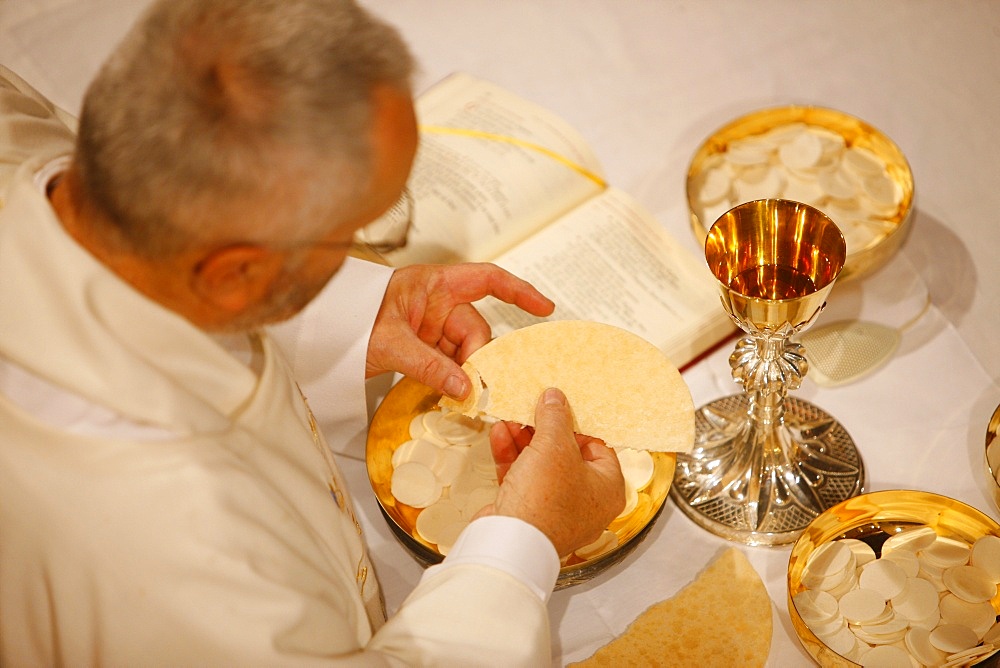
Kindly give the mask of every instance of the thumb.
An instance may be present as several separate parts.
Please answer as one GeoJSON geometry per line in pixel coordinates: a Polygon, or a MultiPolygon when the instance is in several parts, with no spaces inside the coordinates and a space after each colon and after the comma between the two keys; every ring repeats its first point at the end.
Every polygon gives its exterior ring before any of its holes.
{"type": "Polygon", "coordinates": [[[462,400],[467,396],[471,388],[471,384],[464,370],[452,359],[443,353],[420,342],[419,346],[409,356],[404,351],[403,356],[409,369],[401,369],[405,374],[410,376],[434,390],[457,400],[462,400]]]}
{"type": "Polygon", "coordinates": [[[548,388],[542,394],[536,406],[535,417],[535,436],[542,436],[543,443],[555,445],[568,438],[569,442],[574,442],[573,427],[573,416],[565,395],[562,391],[556,388],[548,388]]]}

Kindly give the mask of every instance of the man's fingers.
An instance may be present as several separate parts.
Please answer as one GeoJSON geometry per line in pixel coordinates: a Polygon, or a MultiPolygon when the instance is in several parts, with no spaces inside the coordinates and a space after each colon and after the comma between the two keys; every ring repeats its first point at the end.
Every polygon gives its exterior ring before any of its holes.
{"type": "Polygon", "coordinates": [[[617,460],[617,455],[613,449],[609,447],[601,440],[588,437],[579,437],[577,439],[583,459],[587,461],[597,461],[607,459],[613,459],[617,460]]]}
{"type": "Polygon", "coordinates": [[[518,450],[514,435],[511,430],[511,426],[503,422],[497,422],[491,427],[490,436],[491,451],[495,462],[499,465],[512,463],[517,458],[518,450]]]}
{"type": "MultiPolygon", "coordinates": [[[[491,329],[488,323],[476,309],[470,304],[459,304],[452,311],[445,323],[442,333],[442,342],[447,342],[455,347],[452,355],[459,364],[464,363],[471,354],[490,341],[491,335],[491,329]]],[[[447,355],[452,353],[448,350],[443,350],[447,355]]]]}
{"type": "Polygon", "coordinates": [[[550,447],[567,442],[572,443],[576,441],[573,431],[573,417],[565,395],[562,391],[556,388],[548,388],[541,395],[536,406],[535,419],[535,434],[546,437],[538,444],[544,447],[550,447]]]}
{"type": "Polygon", "coordinates": [[[401,336],[396,342],[397,348],[393,350],[393,355],[398,362],[398,370],[436,391],[458,400],[465,399],[471,388],[471,383],[467,375],[455,361],[439,350],[428,346],[414,336],[401,336]]]}
{"type": "Polygon", "coordinates": [[[449,287],[453,297],[459,302],[473,302],[490,295],[507,303],[513,304],[534,315],[542,317],[549,315],[554,309],[554,303],[529,283],[494,265],[482,264],[454,265],[447,278],[449,287]]]}
{"type": "Polygon", "coordinates": [[[520,425],[504,422],[498,422],[491,427],[490,436],[491,453],[494,459],[498,480],[498,484],[502,484],[507,472],[527,443],[525,439],[525,431],[520,425]]]}

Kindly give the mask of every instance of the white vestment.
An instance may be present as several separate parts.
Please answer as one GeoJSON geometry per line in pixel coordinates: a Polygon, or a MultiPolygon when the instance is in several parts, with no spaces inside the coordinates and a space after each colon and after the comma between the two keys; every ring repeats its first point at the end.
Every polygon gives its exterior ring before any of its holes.
{"type": "MultiPolygon", "coordinates": [[[[474,521],[443,565],[429,570],[396,615],[383,624],[378,588],[346,488],[279,347],[267,334],[249,338],[259,368],[250,368],[211,336],[139,294],[67,236],[37,181],[39,172],[72,149],[72,123],[15,76],[0,67],[0,663],[7,665],[143,664],[548,665],[550,648],[545,600],[558,568],[552,549],[541,579],[522,558],[518,547],[546,541],[537,530],[509,517],[474,521]]],[[[282,334],[293,362],[315,375],[304,386],[326,421],[364,421],[363,371],[366,342],[387,270],[350,261],[319,299],[337,303],[336,317],[290,324],[282,334]],[[348,296],[360,294],[369,302],[357,306],[348,296]],[[334,353],[315,354],[326,342],[334,353]]]]}

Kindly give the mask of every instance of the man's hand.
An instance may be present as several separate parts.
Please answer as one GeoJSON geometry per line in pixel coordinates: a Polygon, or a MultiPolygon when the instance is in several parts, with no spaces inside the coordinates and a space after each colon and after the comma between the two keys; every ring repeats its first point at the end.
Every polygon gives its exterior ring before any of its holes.
{"type": "Polygon", "coordinates": [[[496,502],[479,513],[514,516],[529,522],[548,536],[561,557],[594,541],[625,507],[624,480],[616,454],[600,440],[574,434],[572,413],[561,390],[549,389],[544,392],[537,405],[534,430],[509,423],[496,423],[491,430],[491,444],[500,486],[496,502]]]}
{"type": "Polygon", "coordinates": [[[437,391],[457,399],[463,399],[471,389],[469,379],[460,366],[470,354],[490,340],[491,332],[489,325],[470,303],[489,295],[515,305],[536,316],[547,316],[553,311],[554,304],[529,284],[494,265],[482,263],[445,266],[417,265],[398,269],[390,280],[375,322],[367,353],[367,378],[388,371],[397,371],[414,378],[437,391]]]}

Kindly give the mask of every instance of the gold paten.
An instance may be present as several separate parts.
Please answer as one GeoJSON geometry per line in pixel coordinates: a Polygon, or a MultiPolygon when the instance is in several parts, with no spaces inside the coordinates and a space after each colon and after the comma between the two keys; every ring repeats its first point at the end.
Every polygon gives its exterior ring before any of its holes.
{"type": "MultiPolygon", "coordinates": [[[[847,500],[829,509],[816,518],[793,545],[787,569],[788,610],[793,626],[802,645],[819,665],[826,667],[852,667],[858,665],[837,654],[818,639],[801,618],[793,602],[794,596],[805,589],[801,581],[806,562],[814,551],[827,542],[841,538],[855,538],[877,543],[887,536],[915,526],[930,526],[941,536],[959,539],[971,544],[985,535],[1000,535],[1000,525],[980,511],[954,499],[928,492],[905,490],[889,490],[864,494],[847,500]]],[[[991,600],[994,609],[1000,612],[1000,593],[991,600]]]]}
{"type": "MultiPolygon", "coordinates": [[[[417,561],[426,566],[440,562],[443,558],[436,546],[423,540],[415,531],[416,519],[421,510],[398,502],[391,494],[392,455],[396,448],[409,439],[409,425],[413,418],[436,407],[440,396],[424,385],[410,378],[403,378],[388,393],[376,411],[368,435],[366,451],[366,461],[370,482],[381,510],[395,536],[417,561]]],[[[608,528],[618,536],[618,546],[585,561],[577,559],[562,567],[556,585],[558,589],[587,581],[622,559],[643,540],[661,511],[668,494],[674,472],[676,457],[674,453],[651,452],[654,463],[653,481],[640,493],[640,501],[635,510],[624,518],[616,519],[608,528]]]]}
{"type": "Polygon", "coordinates": [[[700,244],[705,240],[708,230],[715,221],[702,221],[698,215],[696,185],[698,177],[713,157],[725,152],[729,144],[735,140],[765,133],[777,127],[798,122],[821,127],[839,134],[845,139],[846,145],[868,149],[885,162],[888,174],[900,187],[902,194],[901,202],[896,212],[886,220],[893,225],[888,232],[880,236],[863,248],[850,251],[838,281],[842,282],[863,276],[884,265],[902,243],[911,224],[914,198],[914,182],[912,172],[905,156],[895,143],[877,129],[863,121],[846,113],[827,108],[808,106],[783,106],[756,111],[736,119],[715,131],[696,151],[690,163],[686,180],[686,190],[693,232],[700,244]]]}

